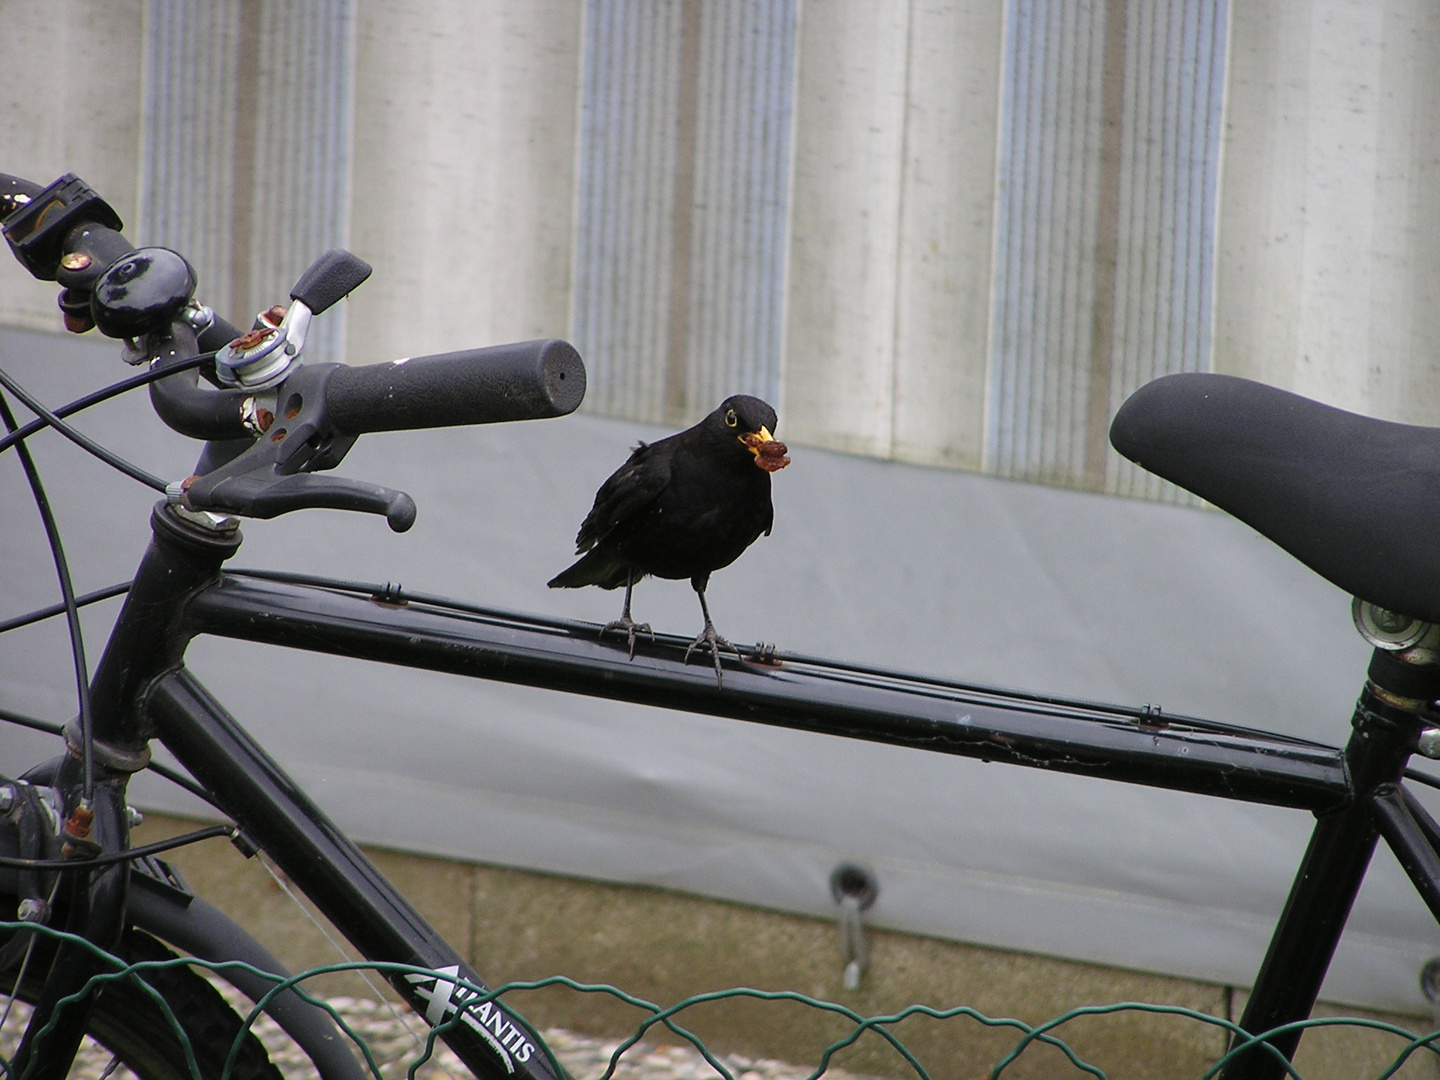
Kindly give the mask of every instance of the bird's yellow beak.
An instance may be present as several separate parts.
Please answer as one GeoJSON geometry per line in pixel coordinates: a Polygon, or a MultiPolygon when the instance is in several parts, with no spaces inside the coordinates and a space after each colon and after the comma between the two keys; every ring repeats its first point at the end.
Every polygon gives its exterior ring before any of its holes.
{"type": "Polygon", "coordinates": [[[758,456],[760,452],[760,447],[767,443],[774,442],[774,436],[763,424],[758,431],[737,437],[754,455],[758,456]]]}

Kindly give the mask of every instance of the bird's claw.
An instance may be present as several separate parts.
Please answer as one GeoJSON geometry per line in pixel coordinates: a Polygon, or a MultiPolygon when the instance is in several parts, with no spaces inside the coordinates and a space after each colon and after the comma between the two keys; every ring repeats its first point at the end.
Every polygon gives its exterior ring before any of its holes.
{"type": "Polygon", "coordinates": [[[683,662],[688,664],[691,653],[698,648],[708,648],[712,655],[713,664],[717,679],[717,688],[723,689],[723,678],[719,653],[722,648],[730,651],[738,658],[742,658],[739,650],[726,639],[718,634],[713,625],[708,622],[704,629],[686,649],[683,662]]]}
{"type": "Polygon", "coordinates": [[[653,643],[656,637],[649,623],[637,624],[627,615],[606,625],[602,628],[601,637],[612,630],[621,630],[626,632],[629,657],[633,660],[636,635],[640,633],[649,634],[653,643]]]}

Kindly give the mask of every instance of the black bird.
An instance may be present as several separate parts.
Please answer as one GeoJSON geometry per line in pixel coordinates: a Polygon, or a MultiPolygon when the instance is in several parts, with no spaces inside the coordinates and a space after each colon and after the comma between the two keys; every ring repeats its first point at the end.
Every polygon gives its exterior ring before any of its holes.
{"type": "Polygon", "coordinates": [[[740,395],[730,397],[693,427],[651,444],[639,443],[625,464],[602,484],[576,538],[578,561],[548,582],[549,587],[572,588],[595,584],[605,589],[626,588],[621,618],[606,625],[601,635],[615,628],[625,632],[632,658],[636,633],[653,633],[648,624],[636,624],[631,618],[631,594],[635,583],[648,575],[672,579],[689,579],[699,598],[705,622],[703,630],[686,650],[685,662],[697,647],[709,647],[720,686],[722,682],[719,648],[739,652],[715,630],[704,595],[711,572],[731,564],[761,533],[770,534],[773,521],[770,474],[790,463],[786,447],[772,436],[777,422],[774,410],[761,399],[740,395]]]}

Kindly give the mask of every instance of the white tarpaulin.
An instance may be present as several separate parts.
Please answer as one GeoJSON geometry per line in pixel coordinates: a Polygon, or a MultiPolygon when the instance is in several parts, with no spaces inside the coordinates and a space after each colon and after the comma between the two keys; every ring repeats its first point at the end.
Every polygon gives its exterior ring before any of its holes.
{"type": "MultiPolygon", "coordinates": [[[[225,641],[197,641],[190,667],[356,840],[422,852],[609,880],[646,883],[793,911],[831,915],[828,874],[843,859],[869,864],[881,881],[870,922],[937,936],[1243,985],[1252,979],[1312,823],[1306,814],[633,706],[225,641]]],[[[1216,512],[1092,495],[792,447],[793,465],[775,476],[776,530],[712,580],[709,597],[718,629],[732,639],[984,683],[1185,713],[1342,744],[1368,659],[1343,596],[1243,526],[1216,512]]],[[[575,530],[597,487],[636,441],[662,432],[630,422],[581,416],[509,427],[366,436],[338,472],[410,491],[420,507],[414,530],[395,536],[380,518],[322,510],[247,525],[238,564],[401,585],[497,607],[604,622],[619,615],[620,593],[546,590],[545,581],[569,562],[575,530]]],[[[1408,1011],[1422,1005],[1416,975],[1440,944],[1428,913],[1382,844],[1332,971],[1327,998],[1408,1011]]],[[[128,578],[140,557],[154,494],[49,435],[36,443],[81,592],[128,578]]],[[[57,595],[49,554],[13,454],[0,463],[0,619],[53,601],[57,595]]],[[[112,346],[10,331],[0,333],[0,364],[55,404],[122,375],[112,346]]],[[[0,704],[59,720],[75,711],[62,626],[0,636],[0,704]]],[[[159,428],[143,396],[102,408],[82,427],[165,477],[188,474],[195,448],[159,428]]],[[[688,583],[647,581],[635,589],[635,616],[670,634],[694,634],[701,615],[688,583]]],[[[196,806],[159,782],[136,782],[138,804],[181,812],[196,806]]],[[[110,601],[85,615],[93,665],[118,602],[110,601]]],[[[5,772],[33,763],[10,752],[51,743],[3,729],[5,772]]]]}

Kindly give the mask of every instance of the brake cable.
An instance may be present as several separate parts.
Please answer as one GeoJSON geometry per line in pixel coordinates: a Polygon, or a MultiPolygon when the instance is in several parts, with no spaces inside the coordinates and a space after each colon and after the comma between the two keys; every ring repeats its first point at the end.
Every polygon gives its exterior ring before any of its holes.
{"type": "MultiPolygon", "coordinates": [[[[212,361],[216,355],[212,350],[162,367],[158,366],[134,376],[119,381],[75,400],[53,411],[54,418],[63,418],[119,395],[130,390],[172,375],[194,369],[212,361]]],[[[16,430],[0,438],[0,453],[40,430],[51,425],[51,420],[41,417],[27,423],[16,430]]]]}
{"type": "Polygon", "coordinates": [[[214,352],[192,357],[175,364],[157,367],[71,402],[54,412],[47,409],[5,372],[0,369],[0,383],[37,415],[37,420],[20,427],[7,401],[0,394],[0,419],[9,433],[0,439],[0,452],[13,446],[19,456],[39,512],[56,567],[69,634],[77,688],[83,769],[82,798],[88,806],[94,794],[94,755],[88,669],[79,620],[79,608],[58,528],[38,471],[24,440],[44,427],[52,427],[106,463],[163,492],[166,482],[127,462],[71,428],[60,417],[70,415],[126,391],[182,370],[192,369],[214,359],[214,352]]]}
{"type": "MultiPolygon", "coordinates": [[[[51,547],[64,604],[69,633],[79,701],[79,720],[82,737],[83,784],[82,797],[87,806],[92,802],[94,790],[94,760],[89,679],[74,589],[58,528],[33,458],[24,442],[18,442],[16,448],[51,547]]],[[[14,433],[18,427],[8,402],[0,394],[0,418],[9,432],[14,433]]]]}

